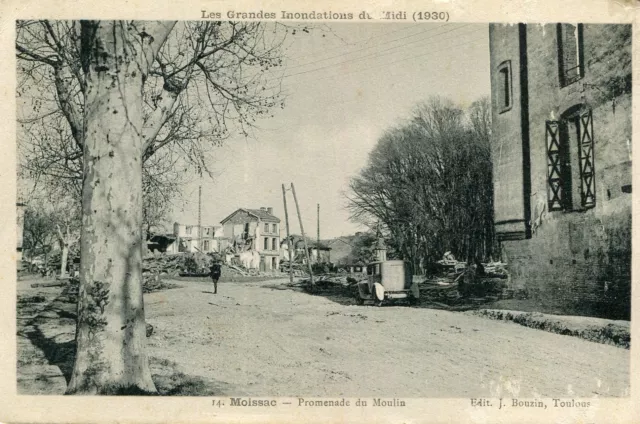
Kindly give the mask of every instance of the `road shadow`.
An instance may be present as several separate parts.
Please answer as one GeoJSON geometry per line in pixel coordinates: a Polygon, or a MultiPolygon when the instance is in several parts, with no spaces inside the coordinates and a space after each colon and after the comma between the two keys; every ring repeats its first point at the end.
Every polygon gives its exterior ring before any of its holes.
{"type": "MultiPolygon", "coordinates": [[[[327,282],[319,281],[312,292],[306,284],[299,282],[282,284],[272,284],[261,286],[264,288],[282,291],[294,291],[316,296],[320,296],[340,305],[357,305],[356,296],[356,289],[355,285],[332,284],[327,282]]],[[[421,296],[417,303],[413,304],[408,304],[408,302],[398,301],[388,304],[383,304],[383,307],[388,305],[403,306],[413,308],[420,308],[442,310],[454,312],[463,312],[467,311],[491,308],[497,302],[484,298],[461,298],[459,297],[452,301],[445,300],[440,296],[435,296],[429,292],[425,291],[424,294],[421,288],[421,296]]],[[[371,306],[371,302],[366,302],[363,306],[371,306]]]]}
{"type": "Polygon", "coordinates": [[[231,394],[237,394],[232,385],[228,383],[212,379],[208,379],[192,375],[188,375],[183,372],[179,371],[179,364],[165,359],[150,357],[150,366],[153,380],[160,396],[227,396],[231,394]]]}
{"type": "MultiPolygon", "coordinates": [[[[19,343],[17,367],[18,387],[19,394],[40,394],[61,395],[62,386],[49,383],[52,378],[63,376],[65,381],[65,388],[69,382],[72,374],[76,353],[75,331],[76,323],[76,299],[72,292],[63,289],[63,293],[39,311],[35,317],[27,320],[18,318],[18,328],[17,335],[27,341],[30,346],[19,343]],[[49,365],[59,368],[60,374],[52,375],[49,365]]],[[[160,396],[225,396],[231,393],[237,394],[229,383],[187,374],[181,371],[179,364],[163,359],[152,357],[150,363],[152,378],[160,396]]],[[[25,300],[17,302],[18,317],[32,312],[33,304],[25,300]]],[[[34,302],[42,299],[34,298],[34,302]]]]}
{"type": "Polygon", "coordinates": [[[271,284],[260,286],[263,288],[281,291],[292,291],[304,293],[310,295],[323,297],[335,303],[342,305],[356,305],[357,303],[354,294],[353,288],[349,286],[338,284],[333,284],[321,281],[319,281],[312,290],[303,283],[299,282],[279,284],[271,284]]]}

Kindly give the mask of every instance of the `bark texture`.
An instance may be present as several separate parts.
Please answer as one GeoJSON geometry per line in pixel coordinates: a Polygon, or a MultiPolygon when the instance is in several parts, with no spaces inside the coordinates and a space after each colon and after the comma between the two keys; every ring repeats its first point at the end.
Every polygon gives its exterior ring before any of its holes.
{"type": "Polygon", "coordinates": [[[171,29],[172,23],[141,23],[118,21],[83,21],[81,35],[81,54],[86,78],[84,123],[83,180],[80,282],[76,339],[77,346],[76,359],[67,393],[98,394],[148,394],[156,391],[151,375],[145,350],[146,338],[145,318],[142,291],[142,170],[143,138],[142,91],[149,65],[171,29]]]}

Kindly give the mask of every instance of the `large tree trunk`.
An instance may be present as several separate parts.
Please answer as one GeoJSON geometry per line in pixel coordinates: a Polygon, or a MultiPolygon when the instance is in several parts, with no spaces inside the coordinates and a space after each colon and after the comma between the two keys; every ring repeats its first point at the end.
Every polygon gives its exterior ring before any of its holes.
{"type": "Polygon", "coordinates": [[[142,87],[148,66],[173,25],[151,23],[146,27],[120,21],[82,22],[82,54],[87,81],[85,99],[84,180],[83,184],[80,282],[76,339],[76,359],[67,394],[143,394],[156,392],[145,351],[146,340],[145,317],[142,290],[142,157],[143,150],[142,127],[142,87]],[[152,30],[162,28],[160,35],[152,30]]]}

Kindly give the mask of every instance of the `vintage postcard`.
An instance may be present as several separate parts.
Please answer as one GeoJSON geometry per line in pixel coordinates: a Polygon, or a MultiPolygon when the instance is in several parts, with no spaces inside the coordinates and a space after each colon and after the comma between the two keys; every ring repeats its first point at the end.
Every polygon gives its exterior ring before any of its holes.
{"type": "Polygon", "coordinates": [[[534,1],[454,0],[353,3],[274,1],[155,3],[141,0],[106,3],[7,0],[0,5],[3,96],[2,227],[0,350],[0,423],[322,422],[640,423],[637,335],[637,221],[634,217],[632,151],[637,138],[637,7],[634,1],[534,1]]]}

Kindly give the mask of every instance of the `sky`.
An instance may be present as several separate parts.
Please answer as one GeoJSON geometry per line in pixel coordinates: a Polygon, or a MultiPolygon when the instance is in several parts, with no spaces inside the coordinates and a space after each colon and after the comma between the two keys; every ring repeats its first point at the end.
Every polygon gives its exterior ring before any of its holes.
{"type": "MultiPolygon", "coordinates": [[[[348,235],[365,229],[350,221],[345,198],[349,180],[366,165],[368,155],[383,132],[407,119],[415,105],[435,95],[449,98],[463,107],[490,93],[488,24],[412,24],[352,23],[347,24],[328,24],[324,29],[294,37],[286,54],[286,68],[282,85],[287,96],[284,110],[279,108],[274,117],[261,120],[250,138],[233,137],[218,149],[213,167],[214,178],[195,179],[183,188],[183,200],[175,208],[170,221],[196,225],[198,214],[198,186],[202,185],[202,225],[215,225],[238,208],[273,207],[275,215],[284,221],[282,184],[294,183],[306,234],[316,237],[316,205],[320,204],[320,230],[322,239],[348,235]]],[[[292,233],[300,233],[292,195],[288,192],[287,204],[292,233]]]]}

